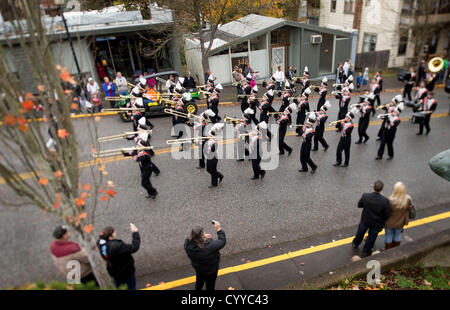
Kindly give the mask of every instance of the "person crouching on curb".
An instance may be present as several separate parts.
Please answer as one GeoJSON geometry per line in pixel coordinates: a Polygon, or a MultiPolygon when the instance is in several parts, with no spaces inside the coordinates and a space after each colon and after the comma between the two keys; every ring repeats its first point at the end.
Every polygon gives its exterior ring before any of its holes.
{"type": "Polygon", "coordinates": [[[220,256],[220,251],[226,244],[226,236],[224,231],[222,230],[219,222],[213,221],[218,236],[218,240],[213,240],[211,235],[205,233],[202,227],[198,226],[194,227],[191,232],[190,237],[185,240],[184,248],[196,272],[196,280],[195,289],[201,291],[206,281],[206,290],[215,290],[215,284],[219,268],[220,256]]]}

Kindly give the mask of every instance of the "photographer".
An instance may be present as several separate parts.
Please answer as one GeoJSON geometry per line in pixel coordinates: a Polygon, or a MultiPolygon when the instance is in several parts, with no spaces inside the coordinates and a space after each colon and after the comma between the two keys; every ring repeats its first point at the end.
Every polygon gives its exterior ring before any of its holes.
{"type": "Polygon", "coordinates": [[[220,250],[226,245],[226,237],[224,231],[222,230],[219,222],[213,221],[218,236],[218,240],[213,240],[211,235],[204,233],[203,228],[199,226],[194,227],[191,232],[190,237],[185,240],[184,248],[189,258],[191,259],[192,265],[196,271],[196,282],[195,289],[201,291],[206,281],[206,290],[214,290],[219,267],[220,257],[220,250]]]}

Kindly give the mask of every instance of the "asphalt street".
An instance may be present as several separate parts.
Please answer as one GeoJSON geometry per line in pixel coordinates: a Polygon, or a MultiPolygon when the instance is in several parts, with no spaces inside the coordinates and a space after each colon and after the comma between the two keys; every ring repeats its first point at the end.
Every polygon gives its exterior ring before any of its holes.
{"type": "MultiPolygon", "coordinates": [[[[404,119],[398,128],[394,146],[395,156],[393,160],[374,161],[379,143],[375,141],[380,124],[372,124],[368,130],[369,140],[367,144],[355,145],[357,130],[353,130],[350,163],[348,168],[333,167],[339,135],[333,130],[325,132],[325,138],[331,147],[326,151],[312,152],[312,158],[319,167],[315,174],[299,173],[300,138],[291,133],[285,140],[294,150],[291,156],[280,156],[277,169],[268,171],[263,180],[250,180],[252,173],[251,163],[227,159],[219,160],[218,169],[226,176],[217,188],[209,189],[210,177],[206,171],[196,169],[197,159],[174,159],[180,152],[171,153],[165,141],[170,138],[171,117],[157,117],[150,119],[154,125],[152,144],[158,152],[154,159],[162,174],[150,180],[160,193],[155,200],[145,198],[145,191],[140,185],[139,167],[131,159],[118,157],[106,164],[107,179],[114,182],[117,195],[107,207],[100,204],[93,233],[98,234],[103,226],[111,225],[117,229],[117,237],[130,242],[129,222],[135,223],[141,233],[141,248],[135,255],[137,276],[171,269],[190,264],[183,249],[184,240],[194,225],[204,226],[207,232],[213,233],[212,219],[220,221],[229,241],[222,253],[227,255],[333,231],[358,224],[361,211],[355,206],[362,193],[370,191],[374,181],[379,178],[385,182],[385,195],[390,195],[397,180],[405,183],[417,209],[425,209],[438,204],[450,204],[450,184],[432,172],[427,162],[434,155],[450,147],[450,119],[446,114],[449,110],[449,96],[439,88],[435,92],[439,104],[431,123],[431,133],[427,136],[416,136],[419,127],[404,119]]],[[[1,242],[4,246],[0,260],[0,282],[3,286],[18,285],[28,281],[62,279],[53,264],[49,251],[53,228],[60,222],[24,202],[21,208],[0,206],[1,242]]],[[[117,116],[105,116],[97,122],[92,118],[74,120],[79,144],[80,162],[92,161],[92,148],[95,148],[91,133],[92,126],[97,125],[100,137],[132,131],[132,123],[123,123],[117,116]]],[[[242,114],[238,105],[223,105],[218,114],[238,117],[242,114]]],[[[103,149],[135,146],[125,139],[102,145],[103,149]]],[[[21,201],[4,185],[0,185],[0,195],[10,200],[21,201]]],[[[89,168],[81,168],[80,183],[89,183],[91,179],[89,168]]],[[[337,120],[337,99],[331,98],[332,107],[328,121],[337,120]]],[[[396,93],[383,92],[382,103],[389,101],[396,93]]],[[[406,108],[401,117],[409,118],[412,109],[406,108]]],[[[311,107],[316,108],[317,99],[312,99],[311,107]]],[[[359,98],[353,97],[351,103],[357,103],[359,98]]],[[[276,101],[273,106],[278,109],[280,102],[276,101]]],[[[235,146],[231,141],[226,147],[235,146]]],[[[370,121],[379,121],[375,116],[370,121]]]]}

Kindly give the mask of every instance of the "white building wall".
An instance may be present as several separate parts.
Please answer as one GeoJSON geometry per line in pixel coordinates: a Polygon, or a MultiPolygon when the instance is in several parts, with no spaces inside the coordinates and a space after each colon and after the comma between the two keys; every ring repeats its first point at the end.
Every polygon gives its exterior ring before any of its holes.
{"type": "Polygon", "coordinates": [[[230,73],[232,70],[230,66],[229,55],[230,54],[223,54],[225,55],[220,55],[212,56],[208,58],[209,64],[210,69],[212,73],[217,79],[215,83],[216,85],[219,83],[224,84],[228,84],[232,83],[230,73]]]}
{"type": "Polygon", "coordinates": [[[259,79],[266,78],[270,76],[269,67],[269,60],[268,53],[267,49],[265,49],[261,50],[251,51],[249,57],[252,69],[255,71],[259,71],[257,79],[259,79]]]}
{"type": "Polygon", "coordinates": [[[335,12],[330,12],[331,6],[331,0],[323,0],[321,2],[319,20],[319,27],[331,27],[329,28],[337,27],[348,31],[353,28],[353,24],[354,14],[344,14],[344,0],[336,0],[336,8],[335,12]]]}
{"type": "Polygon", "coordinates": [[[186,39],[185,42],[185,50],[186,64],[188,69],[193,77],[197,80],[199,84],[204,84],[204,76],[202,67],[201,54],[200,48],[195,48],[195,46],[190,40],[186,39]]]}

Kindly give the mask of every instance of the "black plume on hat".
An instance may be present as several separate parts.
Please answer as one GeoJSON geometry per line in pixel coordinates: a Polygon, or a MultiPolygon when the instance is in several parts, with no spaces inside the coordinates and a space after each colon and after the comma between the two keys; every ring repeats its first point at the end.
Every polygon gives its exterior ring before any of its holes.
{"type": "Polygon", "coordinates": [[[57,239],[61,239],[67,232],[68,231],[68,227],[63,225],[60,225],[56,227],[53,233],[54,238],[57,239]]]}

